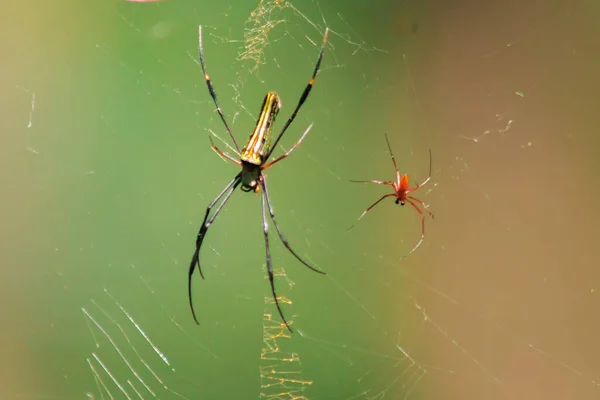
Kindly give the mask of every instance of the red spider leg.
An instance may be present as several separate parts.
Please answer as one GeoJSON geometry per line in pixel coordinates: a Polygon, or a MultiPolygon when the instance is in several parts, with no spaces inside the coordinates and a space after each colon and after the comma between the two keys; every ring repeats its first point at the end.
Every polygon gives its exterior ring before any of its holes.
{"type": "Polygon", "coordinates": [[[421,245],[424,240],[425,234],[425,216],[415,203],[410,199],[414,199],[412,197],[405,200],[412,206],[413,206],[420,215],[422,220],[422,234],[420,239],[410,252],[400,258],[400,260],[401,260],[407,257],[411,254],[421,245]]]}
{"type": "Polygon", "coordinates": [[[388,181],[370,180],[349,180],[350,182],[357,183],[370,183],[383,185],[387,185],[394,186],[394,184],[392,181],[388,181]]]}
{"type": "Polygon", "coordinates": [[[400,176],[396,161],[391,148],[387,134],[386,132],[385,137],[386,141],[391,158],[395,169],[396,175],[396,181],[399,185],[400,181],[400,176]]]}
{"type": "Polygon", "coordinates": [[[424,186],[424,185],[428,183],[431,178],[432,177],[428,177],[425,181],[412,188],[406,189],[406,193],[408,194],[415,191],[420,188],[424,186]]]}
{"type": "Polygon", "coordinates": [[[430,166],[428,178],[423,182],[420,184],[416,184],[418,185],[413,188],[409,189],[406,192],[406,194],[408,194],[422,187],[429,182],[431,178],[432,162],[431,149],[429,150],[430,160],[430,166]]]}
{"type": "Polygon", "coordinates": [[[407,196],[407,198],[417,202],[422,205],[423,209],[433,218],[434,218],[434,214],[429,211],[428,206],[428,205],[421,200],[413,197],[414,196],[407,196]]]}
{"type": "MultiPolygon", "coordinates": [[[[363,218],[364,215],[378,204],[383,200],[388,197],[393,197],[397,196],[393,193],[389,194],[384,195],[380,198],[374,203],[365,210],[357,220],[357,221],[363,218]]],[[[348,231],[354,227],[354,224],[347,229],[348,231]]]]}

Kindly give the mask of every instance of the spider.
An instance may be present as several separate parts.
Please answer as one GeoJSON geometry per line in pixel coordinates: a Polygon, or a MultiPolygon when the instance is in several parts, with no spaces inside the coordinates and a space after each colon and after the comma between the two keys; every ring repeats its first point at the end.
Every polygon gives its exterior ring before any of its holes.
{"type": "Polygon", "coordinates": [[[242,191],[259,193],[261,189],[263,231],[265,243],[267,269],[272,293],[278,312],[289,331],[293,333],[280,307],[274,284],[274,276],[269,245],[267,211],[283,244],[290,253],[305,266],[313,271],[322,274],[326,273],[311,266],[294,251],[280,229],[275,216],[268,193],[266,178],[264,171],[286,158],[299,146],[312,127],[311,123],[298,140],[287,152],[269,162],[270,157],[283,135],[291,124],[310,93],[322,60],[328,37],[328,29],[325,30],[322,46],[311,78],[301,96],[295,109],[272,144],[271,141],[273,125],[282,104],[276,92],[272,91],[268,92],[263,101],[257,123],[245,146],[241,151],[219,105],[214,87],[206,71],[202,43],[202,27],[199,25],[199,59],[207,86],[217,111],[237,150],[239,160],[218,149],[211,138],[211,147],[221,158],[229,160],[241,167],[241,171],[234,177],[208,206],[203,222],[199,230],[196,241],[196,248],[189,267],[188,284],[188,290],[189,302],[194,320],[199,324],[194,310],[192,296],[192,277],[197,264],[200,275],[204,279],[200,264],[199,253],[207,231],[231,196],[239,185],[242,191]]]}
{"type": "MultiPolygon", "coordinates": [[[[412,188],[409,188],[409,176],[406,174],[400,175],[398,169],[395,158],[392,151],[387,134],[385,134],[385,137],[390,155],[396,172],[396,182],[375,180],[365,181],[352,180],[349,182],[360,183],[372,183],[380,185],[387,185],[392,186],[394,192],[383,196],[365,210],[360,216],[358,220],[362,219],[365,214],[387,197],[395,197],[395,203],[404,206],[407,201],[420,215],[422,222],[422,229],[421,238],[408,254],[399,258],[402,259],[413,253],[423,242],[425,235],[425,215],[415,203],[420,204],[427,213],[433,218],[433,214],[428,210],[428,206],[423,201],[409,195],[413,192],[427,184],[431,178],[431,167],[432,165],[431,150],[429,150],[430,160],[429,176],[423,183],[419,184],[412,188]]],[[[351,225],[348,230],[352,229],[355,225],[351,225]]]]}

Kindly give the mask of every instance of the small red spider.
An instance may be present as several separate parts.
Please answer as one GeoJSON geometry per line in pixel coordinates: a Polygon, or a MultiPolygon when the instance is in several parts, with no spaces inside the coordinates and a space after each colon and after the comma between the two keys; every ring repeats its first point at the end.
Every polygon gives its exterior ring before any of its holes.
{"type": "MultiPolygon", "coordinates": [[[[409,195],[413,192],[427,184],[431,178],[431,150],[429,150],[430,158],[430,165],[429,176],[423,183],[419,184],[412,188],[409,188],[409,176],[406,174],[400,175],[388,138],[387,133],[385,136],[388,148],[396,173],[396,181],[384,181],[374,180],[364,181],[350,180],[350,182],[359,183],[372,183],[380,185],[388,185],[393,187],[394,192],[384,195],[366,209],[360,216],[358,220],[362,219],[365,214],[387,197],[395,197],[395,203],[404,206],[407,201],[419,214],[422,220],[422,232],[421,237],[417,244],[404,256],[399,259],[404,258],[413,253],[423,242],[425,235],[425,215],[415,203],[420,204],[427,213],[433,218],[433,214],[428,210],[428,206],[423,201],[409,195]]],[[[351,229],[355,226],[353,225],[347,229],[351,229]]]]}

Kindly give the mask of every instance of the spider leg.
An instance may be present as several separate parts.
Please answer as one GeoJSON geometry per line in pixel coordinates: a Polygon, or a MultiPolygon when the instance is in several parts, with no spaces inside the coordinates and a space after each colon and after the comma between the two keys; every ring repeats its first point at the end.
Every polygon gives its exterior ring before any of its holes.
{"type": "Polygon", "coordinates": [[[240,149],[235,139],[222,111],[217,99],[216,93],[208,74],[206,72],[202,43],[202,27],[200,24],[198,31],[199,37],[199,41],[198,52],[201,65],[205,80],[210,94],[213,100],[217,110],[238,152],[240,152],[240,149]]]}
{"type": "Polygon", "coordinates": [[[193,306],[192,293],[192,281],[193,273],[197,264],[200,275],[204,279],[201,269],[199,257],[199,253],[205,236],[208,230],[241,181],[241,173],[239,173],[210,204],[207,208],[204,220],[197,235],[196,244],[196,248],[190,264],[188,275],[188,293],[189,301],[193,317],[196,323],[199,325],[193,306]],[[222,199],[223,198],[222,202],[218,206],[213,214],[209,217],[210,212],[217,202],[222,199]]]}
{"type": "Polygon", "coordinates": [[[386,132],[385,137],[386,141],[391,158],[395,169],[396,175],[396,181],[399,186],[400,183],[400,175],[395,158],[392,151],[389,141],[387,133],[386,132]]]}
{"type": "Polygon", "coordinates": [[[264,191],[264,184],[263,182],[262,206],[262,216],[264,237],[265,241],[266,257],[267,270],[273,297],[277,308],[281,318],[290,332],[293,333],[281,309],[276,292],[274,282],[274,276],[271,257],[269,244],[268,231],[268,223],[266,213],[267,204],[266,195],[264,191]]]}
{"type": "Polygon", "coordinates": [[[413,192],[422,187],[430,181],[431,177],[428,177],[427,179],[420,184],[417,184],[415,187],[407,189],[406,192],[406,194],[413,192]]]}
{"type": "Polygon", "coordinates": [[[286,153],[272,161],[266,164],[262,167],[262,170],[265,170],[269,168],[278,162],[286,158],[298,147],[299,147],[302,142],[302,141],[312,128],[313,124],[311,124],[305,131],[303,134],[293,147],[289,149],[286,153]]]}
{"type": "MultiPolygon", "coordinates": [[[[366,209],[365,210],[360,216],[357,220],[357,221],[363,218],[364,215],[378,204],[383,200],[388,197],[393,197],[396,195],[393,193],[389,194],[384,195],[380,198],[374,203],[366,209]]],[[[354,224],[347,228],[347,230],[351,230],[355,225],[354,224]]]]}
{"type": "Polygon", "coordinates": [[[411,254],[421,245],[424,240],[425,234],[425,216],[422,212],[412,200],[411,201],[412,197],[411,198],[407,198],[407,202],[413,207],[414,207],[421,217],[422,223],[422,232],[421,237],[417,244],[410,251],[410,252],[400,258],[400,261],[401,260],[407,257],[411,254]]]}
{"type": "Polygon", "coordinates": [[[270,201],[267,189],[266,179],[263,174],[260,180],[263,192],[263,196],[267,206],[271,218],[278,234],[280,239],[284,245],[293,256],[305,266],[315,272],[322,274],[326,274],[326,273],[315,268],[310,265],[301,258],[291,247],[288,241],[280,229],[278,224],[276,220],[275,214],[270,201]]]}
{"type": "Polygon", "coordinates": [[[211,144],[211,148],[223,159],[227,159],[235,163],[236,164],[241,167],[242,165],[241,161],[234,158],[228,154],[220,150],[214,143],[213,139],[209,135],[209,137],[211,144]]]}
{"type": "Polygon", "coordinates": [[[392,181],[388,181],[370,180],[349,180],[349,182],[356,183],[371,183],[375,184],[384,185],[394,186],[394,184],[392,181]]]}
{"type": "Polygon", "coordinates": [[[429,173],[428,177],[425,181],[420,184],[418,184],[413,188],[407,189],[406,192],[407,194],[413,192],[418,189],[422,187],[430,181],[431,177],[432,166],[432,162],[431,149],[429,150],[430,160],[429,173]]]}
{"type": "Polygon", "coordinates": [[[328,37],[329,30],[330,29],[326,28],[321,49],[311,78],[308,83],[303,93],[300,98],[298,103],[295,109],[290,117],[283,127],[281,131],[273,143],[270,150],[265,158],[266,160],[270,158],[271,154],[276,147],[279,141],[288,128],[295,118],[299,110],[306,100],[312,88],[322,60],[328,37]]]}
{"type": "Polygon", "coordinates": [[[422,200],[415,198],[412,196],[407,196],[407,198],[412,200],[418,202],[429,215],[430,215],[433,219],[434,217],[433,213],[429,211],[428,207],[429,206],[422,201],[422,200]]]}

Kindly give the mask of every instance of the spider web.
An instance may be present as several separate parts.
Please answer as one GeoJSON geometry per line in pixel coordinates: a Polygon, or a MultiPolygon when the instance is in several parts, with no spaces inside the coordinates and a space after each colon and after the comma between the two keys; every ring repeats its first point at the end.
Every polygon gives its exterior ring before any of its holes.
{"type": "Polygon", "coordinates": [[[596,328],[598,271],[595,265],[598,214],[594,208],[597,189],[597,45],[599,8],[595,3],[560,1],[477,5],[439,2],[384,2],[341,6],[337,3],[277,0],[233,5],[195,2],[114,3],[73,8],[64,16],[57,6],[16,4],[3,41],[7,61],[3,66],[4,110],[1,168],[4,187],[3,306],[5,361],[0,376],[1,399],[81,398],[128,399],[264,398],[268,399],[597,398],[600,385],[596,328]],[[296,333],[290,336],[277,314],[266,278],[258,196],[236,192],[208,234],[201,254],[206,280],[194,277],[194,298],[201,326],[194,325],[186,302],[186,273],[195,235],[206,206],[237,171],[212,155],[207,135],[232,145],[207,93],[196,55],[198,24],[204,24],[206,65],[237,140],[242,143],[255,122],[259,104],[266,91],[276,89],[285,103],[274,132],[287,118],[312,71],[326,25],[331,31],[324,61],[310,96],[276,152],[290,148],[310,123],[315,125],[297,152],[268,172],[270,194],[281,228],[300,255],[328,273],[324,277],[306,270],[288,254],[271,230],[271,245],[281,305],[296,333]],[[386,201],[356,222],[363,209],[386,192],[384,187],[348,184],[347,179],[394,179],[384,135],[387,131],[402,174],[408,172],[412,183],[423,181],[428,171],[428,150],[433,151],[433,181],[413,194],[430,205],[436,219],[426,219],[426,241],[411,257],[399,260],[420,237],[419,215],[386,201]],[[566,191],[555,183],[576,180],[566,191]]]}

